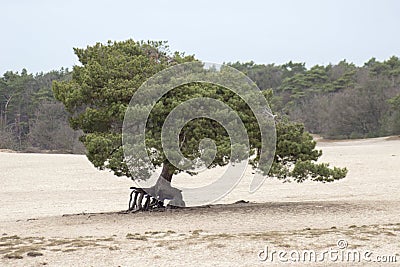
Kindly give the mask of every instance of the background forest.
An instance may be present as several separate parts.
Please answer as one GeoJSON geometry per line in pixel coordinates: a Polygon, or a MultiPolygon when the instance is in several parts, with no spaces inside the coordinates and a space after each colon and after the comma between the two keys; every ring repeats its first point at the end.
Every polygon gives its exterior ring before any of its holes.
{"type": "MultiPolygon", "coordinates": [[[[335,65],[331,64],[324,66],[316,65],[310,68],[306,68],[305,63],[297,63],[291,62],[281,65],[270,64],[266,65],[252,62],[243,63],[237,62],[228,64],[249,76],[258,86],[262,90],[272,90],[274,96],[271,105],[272,110],[280,116],[287,116],[292,120],[303,123],[309,132],[334,139],[376,137],[381,136],[400,134],[400,59],[394,56],[382,62],[372,58],[362,66],[357,66],[344,60],[335,65]]],[[[51,89],[53,80],[67,80],[71,78],[71,72],[67,69],[45,73],[31,74],[24,68],[21,72],[8,71],[0,77],[0,148],[30,152],[51,151],[67,153],[84,153],[84,148],[78,139],[81,133],[70,128],[68,121],[68,115],[61,103],[55,100],[51,89]]]]}

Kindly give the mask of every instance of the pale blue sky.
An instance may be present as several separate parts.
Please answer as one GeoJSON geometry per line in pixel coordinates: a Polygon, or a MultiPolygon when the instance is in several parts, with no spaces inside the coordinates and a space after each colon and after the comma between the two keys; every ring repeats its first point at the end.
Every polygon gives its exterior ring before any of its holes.
{"type": "Polygon", "coordinates": [[[204,0],[190,1],[161,0],[143,1],[108,1],[104,0],[88,1],[81,0],[47,1],[14,0],[1,2],[0,76],[7,70],[20,70],[25,67],[30,72],[48,71],[77,64],[77,60],[73,52],[72,47],[84,47],[99,41],[132,39],[139,40],[168,40],[172,50],[183,51],[205,61],[220,63],[230,61],[254,61],[258,63],[274,63],[281,64],[290,60],[307,63],[307,65],[336,63],[344,58],[359,65],[372,57],[382,60],[394,55],[400,56],[400,1],[394,0],[317,0],[233,1],[204,0]]]}

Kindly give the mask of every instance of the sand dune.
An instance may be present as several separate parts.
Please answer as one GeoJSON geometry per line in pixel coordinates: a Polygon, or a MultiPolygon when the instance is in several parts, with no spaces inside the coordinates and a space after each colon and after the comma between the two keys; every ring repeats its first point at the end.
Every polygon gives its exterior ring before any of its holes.
{"type": "MultiPolygon", "coordinates": [[[[325,152],[321,160],[337,166],[346,166],[349,170],[348,177],[335,183],[325,184],[307,182],[302,184],[284,183],[270,179],[254,194],[248,193],[249,179],[244,178],[237,187],[217,204],[230,203],[243,199],[251,202],[247,204],[217,205],[206,208],[193,208],[163,212],[147,212],[131,214],[117,213],[126,208],[131,181],[123,178],[115,178],[112,174],[95,170],[84,156],[7,153],[0,153],[0,198],[1,202],[0,217],[0,265],[19,266],[40,266],[44,264],[51,266],[91,266],[137,266],[137,261],[156,266],[174,265],[179,266],[195,263],[205,266],[238,266],[271,265],[271,262],[261,262],[256,254],[267,245],[274,249],[294,250],[311,249],[320,250],[336,248],[337,239],[347,240],[350,249],[371,250],[374,256],[395,255],[400,262],[400,176],[400,141],[395,138],[376,138],[363,140],[318,142],[318,147],[325,152]]],[[[218,169],[203,175],[205,180],[223,170],[218,169]]],[[[185,177],[177,177],[176,184],[185,182],[185,177]]],[[[344,262],[336,262],[339,267],[344,262]]],[[[363,266],[366,262],[355,265],[363,266]]]]}

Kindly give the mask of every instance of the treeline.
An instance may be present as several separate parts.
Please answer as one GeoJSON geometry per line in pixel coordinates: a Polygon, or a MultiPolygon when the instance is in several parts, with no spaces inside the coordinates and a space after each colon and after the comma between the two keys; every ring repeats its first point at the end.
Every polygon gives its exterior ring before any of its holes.
{"type": "Polygon", "coordinates": [[[291,62],[281,65],[270,64],[268,65],[256,64],[254,62],[242,63],[237,62],[228,64],[247,74],[263,90],[272,90],[274,95],[271,107],[274,112],[291,119],[305,124],[306,129],[312,133],[319,134],[326,138],[338,138],[336,139],[375,137],[396,134],[400,134],[400,59],[394,56],[387,60],[380,62],[373,58],[360,67],[344,60],[335,65],[330,64],[326,66],[317,65],[307,69],[304,63],[295,63],[291,62]]]}
{"type": "Polygon", "coordinates": [[[0,148],[31,152],[36,152],[45,150],[69,153],[81,153],[85,150],[78,140],[79,132],[72,130],[68,124],[68,116],[62,104],[55,100],[51,87],[54,80],[62,80],[69,79],[71,75],[67,68],[59,71],[52,71],[47,73],[29,74],[26,69],[22,69],[21,73],[8,71],[0,79],[0,148]]]}
{"type": "MultiPolygon", "coordinates": [[[[394,56],[387,60],[380,62],[373,58],[360,67],[346,61],[342,61],[335,65],[330,64],[326,66],[317,65],[307,69],[304,63],[289,62],[283,65],[246,63],[227,63],[231,66],[245,73],[258,85],[261,90],[272,90],[274,95],[271,105],[273,111],[281,116],[288,116],[290,119],[304,123],[307,130],[327,138],[361,138],[400,134],[400,59],[394,56]]],[[[32,75],[24,69],[19,73],[10,71],[5,73],[0,78],[0,148],[10,149],[22,151],[41,151],[45,150],[70,153],[84,153],[84,148],[78,140],[80,133],[71,129],[68,123],[68,115],[61,103],[55,100],[52,90],[52,81],[70,80],[71,72],[67,69],[32,75]]]]}

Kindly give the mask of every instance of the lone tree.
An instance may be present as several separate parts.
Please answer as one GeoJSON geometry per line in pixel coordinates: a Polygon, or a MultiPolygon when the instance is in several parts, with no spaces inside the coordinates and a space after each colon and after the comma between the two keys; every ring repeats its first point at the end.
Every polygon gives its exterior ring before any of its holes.
{"type": "MultiPolygon", "coordinates": [[[[135,179],[140,179],[130,172],[123,150],[122,141],[122,131],[124,116],[133,95],[146,80],[158,72],[176,64],[195,61],[194,56],[186,56],[182,53],[169,53],[166,42],[139,42],[129,40],[121,42],[98,43],[83,49],[73,49],[81,64],[74,66],[71,81],[54,82],[53,89],[56,98],[63,103],[71,115],[70,122],[72,128],[82,130],[84,134],[80,139],[86,147],[88,159],[99,169],[110,169],[118,176],[126,176],[135,179]]],[[[164,95],[153,108],[146,126],[146,147],[153,165],[162,167],[162,177],[168,181],[172,179],[173,175],[183,171],[169,162],[163,150],[161,139],[161,129],[169,113],[181,103],[190,99],[194,96],[211,98],[220,100],[236,111],[246,127],[249,138],[250,151],[254,156],[251,162],[256,167],[259,159],[258,154],[261,145],[259,128],[252,112],[242,99],[229,90],[216,85],[192,83],[180,86],[164,95]]],[[[302,182],[307,179],[323,182],[331,182],[345,177],[347,172],[345,168],[329,168],[328,164],[316,163],[322,152],[315,149],[316,144],[301,124],[291,122],[286,119],[276,120],[276,130],[277,136],[276,151],[271,167],[265,175],[291,181],[302,182]]],[[[188,122],[179,133],[180,151],[186,158],[194,160],[200,158],[204,152],[199,145],[199,141],[208,138],[214,140],[217,150],[214,159],[209,168],[227,165],[231,156],[230,138],[224,128],[215,121],[205,118],[198,118],[188,122]]],[[[272,91],[263,91],[269,101],[272,96],[272,91]]]]}

